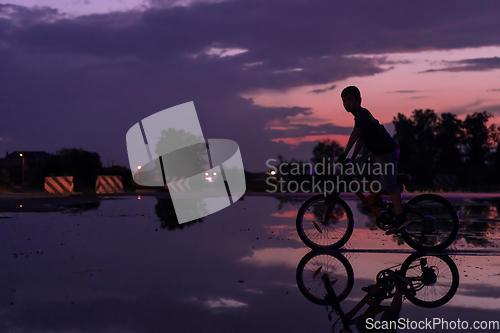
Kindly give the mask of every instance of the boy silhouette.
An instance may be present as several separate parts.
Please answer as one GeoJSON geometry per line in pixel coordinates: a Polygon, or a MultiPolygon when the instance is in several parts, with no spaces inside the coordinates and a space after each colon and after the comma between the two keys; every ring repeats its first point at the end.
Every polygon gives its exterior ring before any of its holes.
{"type": "Polygon", "coordinates": [[[396,179],[397,175],[397,163],[399,155],[399,145],[387,131],[383,125],[378,122],[367,109],[361,107],[361,95],[359,89],[354,86],[348,86],[341,92],[341,96],[345,110],[353,115],[355,120],[354,128],[350,136],[345,150],[338,154],[339,160],[343,161],[355,143],[355,147],[352,156],[353,161],[355,159],[364,144],[371,153],[376,163],[380,163],[383,170],[380,180],[382,186],[381,191],[374,193],[367,198],[370,205],[374,203],[375,196],[384,195],[390,195],[396,216],[395,222],[386,233],[387,235],[395,233],[405,229],[410,222],[406,217],[403,211],[401,195],[396,179]],[[385,164],[393,164],[388,166],[385,164]]]}

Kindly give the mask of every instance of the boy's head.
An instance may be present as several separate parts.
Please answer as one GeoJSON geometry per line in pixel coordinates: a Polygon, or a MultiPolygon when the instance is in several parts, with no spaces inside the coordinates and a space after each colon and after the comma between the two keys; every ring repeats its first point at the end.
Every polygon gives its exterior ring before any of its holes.
{"type": "Polygon", "coordinates": [[[345,88],[344,88],[342,92],[341,93],[341,97],[345,108],[347,112],[352,112],[356,109],[361,105],[361,97],[360,92],[358,88],[354,86],[349,86],[345,88]]]}
{"type": "Polygon", "coordinates": [[[344,88],[342,92],[341,93],[341,97],[343,98],[348,95],[352,96],[360,105],[361,103],[361,97],[359,89],[355,86],[349,86],[345,88],[344,88]]]}

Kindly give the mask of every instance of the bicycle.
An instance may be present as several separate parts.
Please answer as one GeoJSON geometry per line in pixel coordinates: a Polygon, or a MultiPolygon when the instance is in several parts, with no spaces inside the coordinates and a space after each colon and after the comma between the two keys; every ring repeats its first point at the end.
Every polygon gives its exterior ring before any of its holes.
{"type": "Polygon", "coordinates": [[[404,261],[399,270],[393,270],[397,265],[380,271],[377,275],[376,280],[377,284],[361,288],[368,293],[353,309],[346,313],[342,310],[340,304],[349,294],[354,283],[354,273],[348,260],[341,253],[323,253],[311,251],[302,258],[297,267],[296,276],[297,284],[301,292],[307,299],[316,304],[332,308],[327,318],[332,321],[332,313],[335,312],[339,317],[332,329],[332,333],[339,320],[343,323],[341,332],[351,332],[350,327],[362,316],[354,317],[363,306],[371,301],[379,305],[383,300],[395,298],[398,287],[404,297],[417,306],[428,308],[434,308],[444,305],[452,299],[458,289],[459,281],[459,274],[456,265],[449,256],[443,255],[412,254],[404,261]]]}
{"type": "MultiPolygon", "coordinates": [[[[326,195],[320,194],[308,199],[299,209],[296,220],[296,226],[299,237],[310,248],[322,250],[330,250],[339,249],[348,241],[352,234],[354,226],[353,214],[347,203],[339,197],[341,193],[337,185],[334,191],[326,195]]],[[[458,235],[459,227],[459,217],[453,205],[447,199],[435,194],[421,194],[402,204],[404,212],[411,222],[406,229],[400,232],[405,242],[414,249],[422,252],[435,251],[442,251],[452,244],[458,235]]],[[[383,230],[388,230],[395,219],[395,215],[392,204],[381,199],[377,201],[379,208],[369,205],[361,189],[356,194],[359,198],[377,218],[377,226],[383,230]]],[[[407,174],[397,174],[398,184],[410,179],[407,174]]],[[[352,177],[354,181],[362,182],[360,178],[352,177]]],[[[342,174],[340,180],[346,180],[346,175],[342,174]]]]}

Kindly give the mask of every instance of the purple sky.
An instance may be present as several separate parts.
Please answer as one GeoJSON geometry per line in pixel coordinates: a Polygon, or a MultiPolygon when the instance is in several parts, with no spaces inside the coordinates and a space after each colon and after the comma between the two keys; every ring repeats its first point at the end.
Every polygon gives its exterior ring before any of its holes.
{"type": "Polygon", "coordinates": [[[44,150],[52,153],[64,147],[74,147],[99,152],[105,166],[112,160],[121,165],[128,164],[125,140],[126,131],[139,120],[161,110],[190,101],[194,101],[205,138],[229,138],[238,142],[246,169],[252,171],[266,170],[265,161],[278,155],[309,160],[315,140],[327,137],[338,138],[343,144],[353,125],[353,118],[343,110],[339,96],[343,87],[354,84],[361,88],[363,103],[382,122],[388,124],[399,111],[408,115],[415,109],[426,108],[462,114],[485,110],[500,116],[500,26],[498,1],[482,1],[480,5],[471,1],[360,1],[354,2],[313,0],[143,1],[43,0],[35,2],[41,7],[29,7],[33,0],[9,0],[0,2],[0,107],[2,114],[0,125],[0,156],[15,150],[44,150]]]}

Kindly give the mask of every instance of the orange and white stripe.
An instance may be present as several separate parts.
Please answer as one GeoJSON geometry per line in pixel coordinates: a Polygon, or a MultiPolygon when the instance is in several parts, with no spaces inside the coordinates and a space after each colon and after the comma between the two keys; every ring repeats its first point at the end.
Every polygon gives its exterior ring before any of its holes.
{"type": "Polygon", "coordinates": [[[106,176],[102,175],[104,176],[99,176],[97,177],[95,190],[97,194],[118,193],[122,193],[123,189],[122,176],[106,176]]]}
{"type": "Polygon", "coordinates": [[[72,176],[61,176],[57,177],[45,177],[45,183],[44,187],[47,192],[54,194],[67,194],[74,193],[74,185],[72,176]]]}

